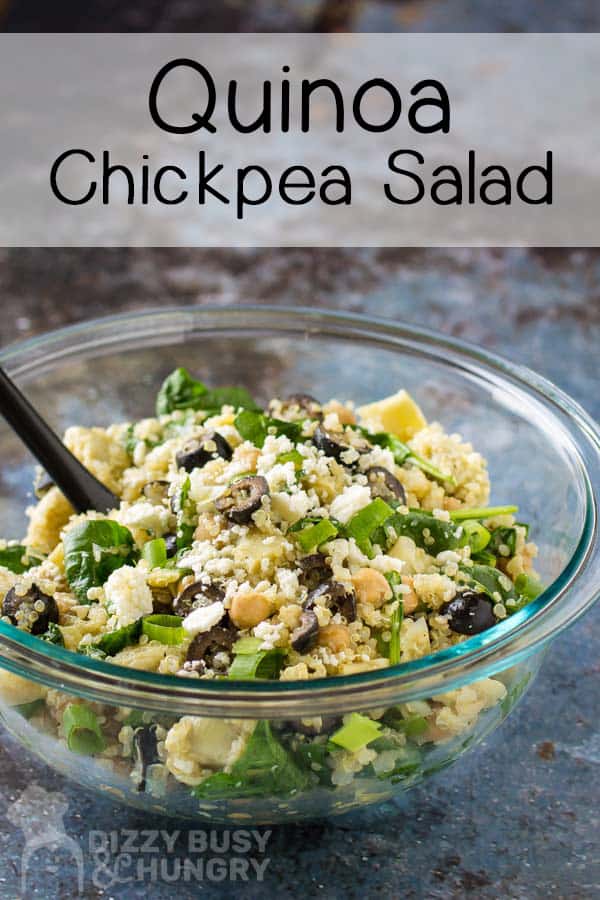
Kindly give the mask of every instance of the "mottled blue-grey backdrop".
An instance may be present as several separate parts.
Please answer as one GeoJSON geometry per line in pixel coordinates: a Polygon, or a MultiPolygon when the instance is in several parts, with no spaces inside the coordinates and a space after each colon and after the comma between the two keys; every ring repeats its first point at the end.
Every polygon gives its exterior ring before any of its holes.
{"type": "MultiPolygon", "coordinates": [[[[209,898],[276,896],[451,898],[533,898],[550,896],[574,900],[600,896],[598,801],[600,749],[598,689],[600,616],[596,609],[551,647],[539,678],[517,711],[492,738],[457,765],[397,801],[340,819],[272,829],[265,882],[204,883],[201,894],[209,898]]],[[[600,250],[298,250],[222,251],[159,250],[0,251],[1,344],[94,315],[156,305],[208,302],[218,304],[262,302],[353,310],[426,325],[476,343],[535,368],[569,392],[595,416],[600,417],[600,250]]],[[[3,817],[8,805],[31,781],[62,792],[68,800],[67,829],[86,848],[90,829],[177,828],[177,822],[148,819],[64,782],[3,734],[0,746],[0,897],[18,896],[22,833],[3,817]]],[[[85,897],[195,897],[199,886],[182,882],[116,883],[103,890],[92,883],[93,862],[86,850],[85,897]]],[[[29,891],[42,898],[76,896],[73,866],[64,852],[55,861],[41,853],[29,876],[29,891]]],[[[176,849],[185,856],[185,830],[176,849]]]]}

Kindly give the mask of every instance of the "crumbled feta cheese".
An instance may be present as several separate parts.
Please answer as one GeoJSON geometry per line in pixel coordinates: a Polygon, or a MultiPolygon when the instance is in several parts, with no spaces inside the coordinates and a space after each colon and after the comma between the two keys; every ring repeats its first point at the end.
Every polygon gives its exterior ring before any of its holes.
{"type": "Polygon", "coordinates": [[[220,621],[225,612],[224,604],[220,601],[215,601],[211,605],[196,608],[183,620],[182,625],[187,634],[193,637],[197,634],[209,631],[214,626],[220,621]]]}
{"type": "Polygon", "coordinates": [[[119,515],[119,521],[124,525],[131,527],[137,527],[152,531],[157,534],[162,534],[169,529],[172,513],[166,508],[162,506],[153,504],[147,501],[141,501],[130,506],[122,510],[119,515]]]}
{"type": "Polygon", "coordinates": [[[152,593],[146,582],[146,577],[143,571],[129,566],[124,566],[112,572],[104,586],[104,592],[108,611],[116,616],[118,628],[131,624],[143,616],[153,613],[153,598],[152,593]]]}
{"type": "Polygon", "coordinates": [[[300,491],[290,494],[283,492],[279,492],[271,494],[271,508],[276,517],[289,522],[294,522],[306,516],[314,504],[314,500],[310,498],[305,491],[300,491]]]}
{"type": "Polygon", "coordinates": [[[354,515],[371,502],[371,494],[369,488],[366,486],[355,484],[348,487],[339,495],[335,497],[330,506],[330,515],[337,519],[344,524],[348,522],[354,515]]]}

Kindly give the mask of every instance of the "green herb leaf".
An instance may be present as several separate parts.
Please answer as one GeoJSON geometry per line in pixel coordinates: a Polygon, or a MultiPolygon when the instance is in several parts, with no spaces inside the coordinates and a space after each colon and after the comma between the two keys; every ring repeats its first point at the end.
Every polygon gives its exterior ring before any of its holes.
{"type": "Polygon", "coordinates": [[[30,719],[34,715],[41,711],[45,706],[45,699],[41,698],[29,702],[11,707],[26,719],[30,719]]]}
{"type": "Polygon", "coordinates": [[[443,472],[429,461],[415,453],[410,447],[393,434],[385,432],[370,433],[366,428],[358,428],[368,439],[372,443],[390,450],[397,465],[401,466],[408,462],[417,467],[434,479],[442,483],[452,485],[456,484],[454,477],[443,472]]]}
{"type": "Polygon", "coordinates": [[[135,644],[138,640],[141,633],[141,618],[133,623],[113,631],[103,634],[99,640],[88,644],[80,645],[79,651],[86,655],[101,659],[107,656],[114,656],[126,647],[135,644]]]}
{"type": "Polygon", "coordinates": [[[516,528],[512,527],[498,527],[492,531],[488,548],[489,552],[493,553],[495,556],[505,558],[513,557],[516,551],[517,533],[516,528]]]}
{"type": "Polygon", "coordinates": [[[18,544],[12,544],[0,550],[0,565],[17,574],[21,574],[32,567],[40,564],[41,558],[29,551],[25,546],[18,544]]]}
{"type": "Polygon", "coordinates": [[[472,566],[461,569],[488,594],[491,599],[495,600],[494,594],[498,594],[503,602],[509,599],[517,599],[515,588],[509,577],[499,570],[485,565],[476,564],[472,566]]]}
{"type": "Polygon", "coordinates": [[[429,554],[434,556],[443,551],[456,549],[459,544],[458,530],[453,523],[438,519],[422,511],[412,511],[404,515],[397,513],[386,524],[386,528],[391,528],[397,536],[406,536],[411,538],[417,546],[425,550],[429,554]]]}
{"type": "Polygon", "coordinates": [[[78,598],[82,603],[88,603],[87,592],[91,587],[102,586],[112,572],[134,559],[134,544],[132,534],[127,528],[112,520],[88,520],[79,523],[69,530],[64,536],[65,570],[68,583],[78,598]]]}
{"type": "Polygon", "coordinates": [[[287,652],[283,648],[261,649],[262,641],[258,638],[247,636],[238,640],[233,646],[234,659],[230,667],[228,677],[232,679],[243,680],[260,678],[265,679],[278,679],[287,652]]]}
{"type": "Polygon", "coordinates": [[[223,387],[207,390],[202,399],[202,404],[199,408],[204,410],[213,411],[219,411],[224,406],[231,406],[235,409],[242,409],[258,411],[261,409],[256,403],[246,389],[239,387],[223,387]]]}
{"type": "Polygon", "coordinates": [[[207,392],[207,388],[200,382],[193,378],[185,368],[179,367],[172,372],[164,381],[159,391],[156,402],[156,410],[157,416],[168,414],[176,410],[191,409],[198,410],[203,409],[203,398],[207,392]]]}
{"type": "Polygon", "coordinates": [[[292,442],[296,442],[300,439],[302,432],[302,424],[271,418],[261,412],[245,409],[236,416],[234,424],[240,435],[243,439],[251,442],[254,446],[262,448],[268,434],[271,430],[277,436],[286,435],[292,442]]]}
{"type": "Polygon", "coordinates": [[[242,755],[233,765],[230,773],[220,773],[210,776],[193,789],[193,793],[197,798],[210,800],[225,799],[237,797],[263,797],[293,794],[304,789],[310,781],[309,775],[300,768],[292,755],[277,739],[273,733],[269,721],[259,721],[249,739],[242,755]]]}
{"type": "Polygon", "coordinates": [[[50,622],[47,631],[41,635],[41,639],[58,646],[64,646],[64,640],[61,629],[56,623],[50,622]]]}

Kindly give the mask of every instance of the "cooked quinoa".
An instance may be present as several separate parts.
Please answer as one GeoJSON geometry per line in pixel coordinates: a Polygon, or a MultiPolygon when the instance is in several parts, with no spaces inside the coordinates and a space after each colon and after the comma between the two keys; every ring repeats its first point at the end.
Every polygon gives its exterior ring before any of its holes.
{"type": "MultiPolygon", "coordinates": [[[[24,542],[0,544],[0,594],[4,621],[66,648],[123,666],[193,679],[306,679],[355,674],[413,660],[447,648],[491,627],[528,603],[541,590],[532,567],[537,547],[528,541],[528,527],[516,519],[517,506],[488,506],[490,487],[485,459],[457,434],[447,434],[439,423],[429,424],[406,391],[360,408],[333,400],[322,404],[304,393],[273,401],[260,409],[242,388],[209,390],[180,368],[167,377],[158,396],[156,417],[100,428],[69,427],[64,443],[121,501],[107,516],[93,511],[77,516],[57,487],[42,478],[24,542]]],[[[257,750],[289,754],[296,781],[301,781],[300,757],[312,773],[325,766],[329,786],[345,784],[366,769],[379,775],[396,770],[408,744],[441,743],[469,729],[482,710],[504,699],[503,683],[489,678],[426,701],[367,716],[354,714],[336,722],[308,721],[279,732],[267,723],[188,717],[166,722],[141,714],[83,703],[1,672],[0,687],[19,705],[41,702],[35,713],[46,717],[72,750],[135,760],[134,777],[144,784],[149,763],[210,799],[241,785],[244,758],[257,750]],[[89,743],[81,747],[73,736],[88,732],[89,743]]]]}

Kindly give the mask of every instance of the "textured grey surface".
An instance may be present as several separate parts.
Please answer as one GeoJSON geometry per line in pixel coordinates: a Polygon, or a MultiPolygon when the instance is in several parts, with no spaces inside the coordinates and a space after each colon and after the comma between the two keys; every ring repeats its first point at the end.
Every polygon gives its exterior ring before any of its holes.
{"type": "MultiPolygon", "coordinates": [[[[165,880],[97,885],[93,882],[115,868],[116,856],[99,872],[87,850],[90,829],[178,829],[177,821],[148,819],[64,782],[3,734],[0,752],[0,897],[18,896],[22,833],[4,817],[9,805],[30,782],[62,793],[68,801],[65,828],[84,848],[86,869],[84,896],[153,897],[231,897],[280,896],[450,898],[592,898],[600,895],[598,796],[600,737],[598,733],[599,613],[595,610],[551,646],[539,677],[519,708],[498,732],[459,764],[397,801],[336,820],[273,828],[268,846],[265,882],[171,883],[165,880]]],[[[600,251],[444,250],[184,251],[0,251],[1,344],[94,315],[153,305],[264,302],[348,309],[426,325],[479,344],[531,366],[560,384],[598,418],[600,411],[598,368],[600,337],[600,251]]],[[[64,850],[53,856],[39,850],[29,874],[28,894],[45,898],[75,896],[74,868],[64,850]]],[[[174,850],[185,857],[188,836],[184,828],[174,850]]]]}

